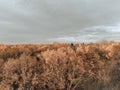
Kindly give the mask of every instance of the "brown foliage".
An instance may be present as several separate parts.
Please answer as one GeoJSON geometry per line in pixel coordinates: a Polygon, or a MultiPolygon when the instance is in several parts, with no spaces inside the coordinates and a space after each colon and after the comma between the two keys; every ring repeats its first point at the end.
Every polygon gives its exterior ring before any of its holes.
{"type": "Polygon", "coordinates": [[[0,45],[0,89],[3,90],[119,90],[120,88],[120,43],[116,42],[101,42],[103,43],[85,44],[84,43],[78,44],[65,44],[55,43],[51,44],[31,45],[0,45]]]}

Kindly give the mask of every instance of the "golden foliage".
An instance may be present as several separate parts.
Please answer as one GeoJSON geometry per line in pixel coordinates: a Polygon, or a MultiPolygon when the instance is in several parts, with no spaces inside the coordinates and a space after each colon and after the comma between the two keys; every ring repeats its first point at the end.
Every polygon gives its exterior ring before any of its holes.
{"type": "Polygon", "coordinates": [[[78,44],[63,44],[57,43],[49,44],[31,45],[33,44],[25,45],[0,45],[0,89],[3,90],[119,90],[120,88],[120,43],[116,42],[101,42],[103,43],[85,44],[84,43],[78,44]]]}

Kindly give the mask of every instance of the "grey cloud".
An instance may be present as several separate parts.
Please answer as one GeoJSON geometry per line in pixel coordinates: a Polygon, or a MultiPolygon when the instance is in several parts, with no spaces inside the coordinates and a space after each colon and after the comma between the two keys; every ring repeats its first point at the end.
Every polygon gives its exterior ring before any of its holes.
{"type": "Polygon", "coordinates": [[[55,35],[55,34],[58,35],[60,31],[61,32],[65,32],[66,33],[70,31],[77,30],[83,30],[80,28],[83,28],[88,27],[93,25],[110,24],[115,22],[119,22],[120,18],[120,7],[119,5],[120,1],[118,0],[73,0],[11,0],[0,0],[0,31],[3,32],[8,33],[12,36],[13,35],[15,35],[15,33],[19,33],[21,35],[30,35],[34,36],[38,35],[38,37],[42,38],[44,37],[45,39],[45,34],[48,34],[48,38],[55,35]]]}

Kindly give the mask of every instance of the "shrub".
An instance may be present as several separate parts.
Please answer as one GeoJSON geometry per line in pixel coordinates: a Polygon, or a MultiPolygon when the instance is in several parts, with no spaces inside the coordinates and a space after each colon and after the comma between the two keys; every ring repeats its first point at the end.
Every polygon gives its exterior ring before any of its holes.
{"type": "Polygon", "coordinates": [[[119,90],[120,88],[120,84],[119,86],[120,80],[120,43],[116,42],[100,42],[102,43],[98,43],[84,44],[85,43],[77,44],[63,44],[57,43],[49,44],[31,45],[33,44],[25,45],[0,45],[0,89],[3,90],[119,90]]]}

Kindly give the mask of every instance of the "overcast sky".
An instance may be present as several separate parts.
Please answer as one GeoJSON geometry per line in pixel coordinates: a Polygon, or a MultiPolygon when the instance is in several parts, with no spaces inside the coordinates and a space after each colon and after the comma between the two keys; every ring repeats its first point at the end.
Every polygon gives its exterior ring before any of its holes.
{"type": "Polygon", "coordinates": [[[27,38],[31,37],[31,35],[34,37],[38,36],[37,35],[41,38],[44,38],[46,33],[49,37],[57,33],[56,32],[64,31],[67,32],[75,30],[79,30],[86,27],[105,24],[111,24],[118,23],[120,20],[120,0],[0,0],[0,33],[1,37],[0,38],[3,40],[7,40],[7,38],[15,38],[17,34],[22,40],[22,37],[27,38]],[[25,34],[26,36],[23,35],[25,34]]]}

